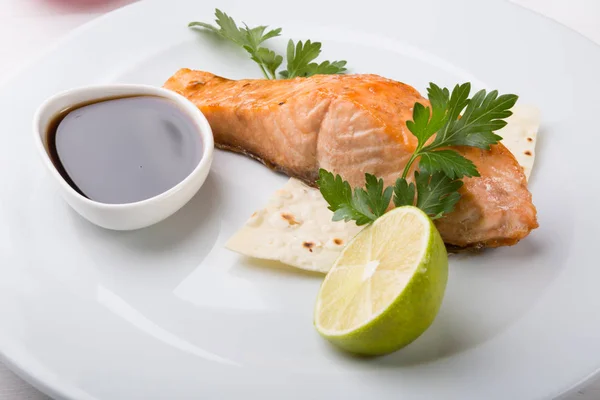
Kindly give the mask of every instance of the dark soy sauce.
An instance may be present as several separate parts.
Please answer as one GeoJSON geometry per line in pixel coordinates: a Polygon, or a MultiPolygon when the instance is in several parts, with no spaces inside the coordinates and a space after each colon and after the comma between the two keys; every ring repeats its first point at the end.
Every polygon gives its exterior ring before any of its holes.
{"type": "Polygon", "coordinates": [[[173,102],[164,98],[149,96],[132,96],[120,98],[106,99],[79,105],[63,111],[50,123],[47,135],[48,149],[53,163],[64,179],[78,192],[89,199],[103,203],[116,204],[132,203],[153,197],[174,187],[189,175],[199,163],[202,155],[202,142],[196,126],[191,118],[173,102]]]}

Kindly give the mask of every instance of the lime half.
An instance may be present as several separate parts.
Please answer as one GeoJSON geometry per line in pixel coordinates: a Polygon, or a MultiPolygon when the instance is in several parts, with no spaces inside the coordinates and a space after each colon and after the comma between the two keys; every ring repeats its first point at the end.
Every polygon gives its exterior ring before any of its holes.
{"type": "Polygon", "coordinates": [[[326,277],[319,292],[315,313],[315,326],[319,333],[331,342],[350,352],[368,355],[381,355],[400,349],[416,339],[431,325],[441,305],[446,285],[448,272],[448,259],[444,244],[432,221],[418,208],[407,206],[394,209],[387,213],[357,235],[343,251],[326,277]]]}

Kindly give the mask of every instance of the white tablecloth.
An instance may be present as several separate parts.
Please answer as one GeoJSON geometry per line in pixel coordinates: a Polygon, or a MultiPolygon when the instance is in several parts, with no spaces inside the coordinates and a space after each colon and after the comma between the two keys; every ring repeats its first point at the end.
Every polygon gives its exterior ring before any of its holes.
{"type": "MultiPolygon", "coordinates": [[[[8,74],[14,73],[25,63],[50,44],[76,27],[104,13],[134,0],[111,0],[95,1],[99,5],[92,7],[68,7],[56,0],[0,0],[0,80],[8,74]]],[[[509,0],[547,16],[579,32],[585,36],[600,44],[600,0],[509,0]]],[[[0,400],[49,400],[47,397],[17,377],[0,363],[0,400]]],[[[600,380],[570,396],[566,400],[600,400],[600,380]]]]}

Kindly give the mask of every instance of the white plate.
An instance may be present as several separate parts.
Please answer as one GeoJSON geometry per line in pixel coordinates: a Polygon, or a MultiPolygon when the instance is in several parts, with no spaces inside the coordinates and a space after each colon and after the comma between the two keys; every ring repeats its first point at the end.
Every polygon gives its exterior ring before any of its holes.
{"type": "MultiPolygon", "coordinates": [[[[144,1],[111,14],[76,32],[0,90],[0,351],[8,364],[43,390],[55,396],[76,399],[365,399],[535,399],[556,397],[596,372],[600,365],[600,263],[597,258],[597,210],[600,191],[597,169],[600,49],[574,33],[502,1],[456,0],[326,2],[313,0],[291,5],[280,2],[221,0],[217,1],[144,1]],[[238,50],[187,29],[190,20],[211,21],[214,4],[251,24],[263,23],[284,27],[284,37],[322,39],[327,59],[347,59],[353,71],[377,73],[413,84],[422,91],[429,80],[446,85],[469,80],[476,86],[520,93],[523,102],[540,106],[544,120],[531,188],[539,213],[540,228],[520,244],[475,256],[453,256],[447,296],[435,324],[415,343],[392,356],[363,360],[339,353],[321,340],[312,327],[312,311],[321,277],[252,264],[225,250],[222,243],[286,179],[241,156],[218,152],[206,184],[189,205],[163,223],[141,231],[120,233],[98,229],[75,214],[62,200],[35,155],[30,129],[33,112],[43,99],[60,90],[93,83],[127,82],[159,85],[181,66],[203,69],[234,78],[259,77],[256,67],[238,50]]],[[[273,41],[282,50],[286,39],[273,41]]]]}

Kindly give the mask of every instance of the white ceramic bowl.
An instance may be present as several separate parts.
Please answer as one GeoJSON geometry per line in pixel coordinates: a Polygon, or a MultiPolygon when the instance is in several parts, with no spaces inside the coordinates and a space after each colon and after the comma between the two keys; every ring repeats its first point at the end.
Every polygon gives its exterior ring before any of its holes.
{"type": "Polygon", "coordinates": [[[209,172],[213,156],[214,144],[211,128],[203,114],[183,96],[168,90],[152,86],[127,84],[114,84],[112,85],[92,86],[74,89],[59,93],[46,100],[36,111],[33,122],[34,141],[42,160],[49,172],[49,176],[57,183],[64,198],[79,214],[91,222],[104,228],[116,230],[130,230],[142,228],[156,223],[170,216],[187,203],[197,192],[204,182],[209,172]],[[196,125],[199,138],[203,144],[203,152],[201,160],[194,170],[181,182],[169,190],[151,198],[138,202],[122,204],[109,204],[93,201],[81,195],[66,182],[54,166],[48,153],[47,136],[48,125],[57,114],[66,108],[97,99],[116,97],[128,95],[150,95],[165,98],[175,102],[181,109],[190,116],[196,125]]]}

